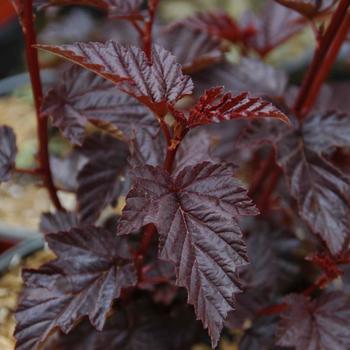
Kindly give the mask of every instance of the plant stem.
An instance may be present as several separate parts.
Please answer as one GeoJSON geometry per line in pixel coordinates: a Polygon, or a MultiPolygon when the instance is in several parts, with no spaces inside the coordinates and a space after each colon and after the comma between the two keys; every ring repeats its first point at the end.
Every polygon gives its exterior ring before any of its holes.
{"type": "Polygon", "coordinates": [[[350,15],[348,14],[344,19],[325,58],[313,83],[310,89],[307,97],[304,103],[303,114],[306,115],[310,110],[314,104],[316,100],[319,93],[321,87],[323,83],[327,77],[337,57],[343,43],[346,38],[350,25],[350,15]]]}
{"type": "MultiPolygon", "coordinates": [[[[297,98],[294,108],[297,117],[301,120],[305,116],[307,112],[312,106],[308,100],[312,87],[315,82],[315,78],[320,74],[320,70],[336,35],[341,26],[344,19],[347,15],[347,10],[350,4],[350,0],[340,0],[338,7],[333,15],[330,23],[317,48],[315,51],[313,59],[304,79],[297,98]],[[307,107],[305,104],[306,100],[308,103],[307,107]],[[308,110],[304,110],[306,106],[308,110]]],[[[323,81],[318,81],[315,88],[316,96],[323,81]]],[[[331,66],[333,62],[328,61],[326,65],[331,66]]],[[[330,68],[328,67],[323,67],[324,71],[330,68]]]]}
{"type": "Polygon", "coordinates": [[[23,2],[23,29],[26,51],[26,56],[31,82],[37,118],[37,132],[39,144],[38,158],[40,171],[45,185],[49,193],[52,202],[58,210],[64,210],[57,195],[57,191],[54,185],[49,161],[48,140],[48,127],[47,118],[42,118],[40,112],[43,96],[37,50],[33,47],[36,45],[36,34],[34,26],[33,13],[33,0],[27,0],[23,2]]]}

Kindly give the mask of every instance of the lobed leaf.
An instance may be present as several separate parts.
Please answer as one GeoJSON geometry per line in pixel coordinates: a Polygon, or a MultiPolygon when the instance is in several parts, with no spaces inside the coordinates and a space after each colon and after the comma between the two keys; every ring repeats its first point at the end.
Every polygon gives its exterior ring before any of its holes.
{"type": "Polygon", "coordinates": [[[278,332],[278,345],[288,347],[292,347],[298,350],[321,350],[328,349],[347,350],[350,346],[350,304],[346,295],[341,292],[326,292],[314,300],[312,300],[302,295],[291,295],[286,298],[288,308],[281,316],[278,332]]]}
{"type": "Polygon", "coordinates": [[[126,241],[121,238],[116,238],[114,233],[101,228],[87,226],[83,228],[74,228],[67,232],[61,232],[47,236],[48,245],[59,258],[44,265],[38,270],[25,270],[23,274],[26,287],[23,292],[16,314],[17,324],[15,332],[17,350],[37,350],[53,330],[59,329],[66,333],[70,332],[76,323],[84,316],[88,316],[92,325],[99,330],[103,328],[105,320],[114,300],[120,296],[122,288],[134,286],[137,281],[136,272],[130,258],[126,241]]]}
{"type": "Polygon", "coordinates": [[[221,62],[223,60],[224,56],[223,48],[220,41],[216,38],[214,38],[205,33],[200,30],[189,27],[180,22],[169,26],[162,32],[159,41],[160,45],[173,53],[177,60],[182,65],[182,69],[185,73],[190,74],[199,71],[215,63],[221,62]]]}
{"type": "Polygon", "coordinates": [[[123,188],[123,183],[122,179],[127,163],[127,159],[128,151],[126,145],[122,142],[108,135],[102,134],[94,134],[85,140],[85,145],[92,143],[98,147],[88,154],[88,161],[79,172],[77,179],[78,183],[77,196],[79,219],[83,222],[94,222],[104,208],[118,198],[123,188]]]}
{"type": "Polygon", "coordinates": [[[124,46],[113,41],[109,41],[105,43],[92,42],[58,46],[40,45],[38,47],[45,50],[63,57],[94,72],[102,77],[115,83],[120,90],[136,98],[143,104],[147,106],[159,116],[164,116],[167,110],[166,103],[174,103],[184,96],[192,93],[193,88],[193,84],[190,78],[182,74],[181,67],[176,61],[175,57],[168,51],[156,45],[153,48],[151,60],[152,63],[149,62],[144,52],[138,48],[131,46],[124,46]]]}
{"type": "Polygon", "coordinates": [[[342,250],[343,246],[350,234],[350,180],[308,145],[307,141],[303,138],[301,132],[297,129],[283,135],[277,144],[278,154],[278,162],[285,172],[291,193],[298,201],[300,214],[315,233],[319,234],[326,243],[331,252],[335,254],[342,250]]]}
{"type": "Polygon", "coordinates": [[[16,140],[16,136],[12,128],[2,125],[4,126],[0,126],[0,182],[4,181],[8,181],[10,178],[10,174],[15,166],[15,159],[17,152],[16,140]]]}
{"type": "Polygon", "coordinates": [[[224,89],[221,87],[216,87],[208,90],[202,95],[196,105],[192,108],[187,117],[181,112],[173,110],[174,116],[188,128],[193,128],[202,125],[214,123],[218,123],[223,121],[241,118],[249,119],[262,118],[274,118],[289,123],[288,117],[270,103],[260,98],[252,97],[246,92],[233,96],[230,92],[224,93],[224,89]]]}
{"type": "Polygon", "coordinates": [[[136,124],[141,127],[148,128],[156,128],[157,122],[148,109],[141,105],[133,98],[117,90],[114,84],[84,69],[74,65],[63,73],[62,79],[58,85],[49,91],[43,102],[42,111],[44,114],[52,117],[53,125],[59,128],[62,133],[71,143],[80,145],[83,140],[85,132],[85,127],[88,121],[94,124],[110,131],[115,131],[120,130],[128,137],[136,124]]]}
{"type": "Polygon", "coordinates": [[[173,262],[176,267],[177,285],[188,288],[188,302],[193,304],[197,316],[209,330],[214,348],[217,343],[228,312],[234,309],[234,295],[240,291],[240,284],[236,273],[238,267],[247,264],[246,248],[237,219],[242,215],[256,215],[257,211],[239,182],[233,178],[231,169],[222,164],[214,164],[207,162],[186,167],[175,176],[171,176],[160,167],[145,166],[134,170],[134,187],[128,194],[125,208],[119,224],[119,234],[127,234],[138,231],[142,226],[153,223],[159,232],[159,258],[173,262]]]}

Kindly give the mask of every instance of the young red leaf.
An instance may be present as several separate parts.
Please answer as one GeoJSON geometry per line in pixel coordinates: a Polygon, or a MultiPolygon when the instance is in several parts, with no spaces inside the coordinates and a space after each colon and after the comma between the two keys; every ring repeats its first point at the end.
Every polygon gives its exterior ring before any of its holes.
{"type": "Polygon", "coordinates": [[[11,172],[15,166],[15,159],[17,152],[16,140],[16,136],[12,128],[5,126],[0,126],[0,182],[9,180],[11,172]]]}
{"type": "Polygon", "coordinates": [[[52,117],[53,125],[59,128],[62,133],[71,143],[81,145],[85,132],[85,126],[88,121],[110,131],[120,130],[128,137],[136,124],[141,127],[146,128],[156,128],[158,123],[147,108],[143,106],[135,99],[117,90],[115,86],[110,82],[88,71],[77,66],[72,66],[63,73],[62,79],[58,85],[49,91],[43,102],[42,111],[44,114],[52,117]]]}
{"type": "Polygon", "coordinates": [[[320,13],[328,9],[330,9],[335,2],[334,0],[274,0],[277,2],[282,5],[294,10],[298,12],[304,16],[311,18],[320,13]]]}
{"type": "Polygon", "coordinates": [[[121,289],[133,286],[137,283],[136,272],[130,258],[126,241],[120,238],[116,238],[115,233],[103,229],[90,226],[82,228],[74,228],[67,232],[61,232],[47,236],[48,245],[59,258],[44,265],[38,270],[25,270],[23,275],[26,286],[23,292],[16,315],[17,323],[15,334],[17,341],[15,350],[34,350],[39,349],[41,344],[53,330],[60,329],[67,334],[81,318],[87,315],[92,323],[97,329],[102,330],[105,320],[114,300],[120,296],[121,289]]]}
{"type": "Polygon", "coordinates": [[[59,211],[55,213],[43,213],[41,217],[40,224],[40,231],[45,234],[56,233],[62,231],[69,231],[70,229],[79,225],[78,219],[76,213],[72,212],[65,212],[59,211]]]}
{"type": "Polygon", "coordinates": [[[168,51],[156,45],[153,47],[152,56],[152,63],[149,62],[144,52],[138,48],[131,46],[130,47],[124,46],[113,41],[109,41],[105,43],[92,42],[58,46],[40,45],[38,47],[63,57],[92,71],[106,79],[115,83],[120,90],[136,98],[142,103],[146,105],[153,111],[160,116],[164,116],[167,110],[166,103],[174,103],[185,95],[191,95],[193,88],[193,84],[190,78],[182,74],[181,67],[176,61],[175,57],[168,51]]]}
{"type": "Polygon", "coordinates": [[[162,32],[159,40],[159,44],[171,52],[176,56],[177,60],[182,66],[183,71],[188,74],[191,74],[223,60],[224,56],[223,48],[219,40],[208,35],[200,30],[189,27],[181,23],[175,23],[177,24],[171,25],[162,32]]]}
{"type": "Polygon", "coordinates": [[[99,147],[95,151],[89,154],[87,162],[79,172],[77,178],[78,182],[77,197],[79,218],[83,222],[94,222],[105,207],[117,199],[123,188],[123,183],[122,179],[127,163],[127,159],[128,151],[126,145],[122,142],[108,135],[98,134],[94,134],[87,139],[85,144],[92,142],[99,147]]]}
{"type": "Polygon", "coordinates": [[[348,297],[341,292],[329,292],[323,294],[315,300],[311,300],[303,295],[291,295],[286,298],[288,309],[282,314],[278,332],[278,345],[288,347],[292,347],[298,350],[323,350],[327,349],[346,350],[350,349],[350,305],[348,297]]]}
{"type": "Polygon", "coordinates": [[[160,167],[145,166],[135,170],[134,186],[127,196],[127,203],[119,224],[119,234],[127,234],[138,231],[141,227],[150,223],[155,225],[159,234],[159,258],[172,261],[176,265],[177,285],[188,288],[188,301],[194,305],[197,316],[209,330],[214,348],[217,343],[228,312],[234,309],[235,294],[240,291],[240,284],[236,273],[238,267],[246,264],[246,248],[238,222],[240,215],[256,215],[257,211],[239,182],[233,178],[231,169],[225,165],[203,162],[194,166],[185,167],[178,175],[172,177],[160,167]]]}
{"type": "Polygon", "coordinates": [[[234,43],[239,42],[245,42],[245,40],[255,34],[255,28],[249,25],[243,28],[234,21],[226,12],[219,10],[211,12],[201,12],[194,15],[179,22],[193,28],[200,30],[209,34],[212,36],[228,40],[234,43]]]}
{"type": "Polygon", "coordinates": [[[350,236],[350,180],[321,156],[312,149],[308,147],[308,143],[302,138],[299,130],[294,130],[282,136],[277,144],[278,154],[278,162],[285,172],[291,193],[298,201],[300,214],[306,221],[315,233],[319,234],[326,243],[333,254],[337,253],[343,248],[344,244],[350,236]]]}
{"type": "Polygon", "coordinates": [[[173,109],[174,116],[188,128],[193,128],[202,125],[214,123],[218,123],[223,121],[241,118],[249,119],[262,118],[274,118],[289,123],[288,117],[270,103],[260,98],[254,97],[250,97],[248,93],[244,93],[234,96],[229,92],[225,93],[223,87],[216,87],[208,90],[202,95],[196,105],[192,108],[187,117],[184,114],[173,109]]]}

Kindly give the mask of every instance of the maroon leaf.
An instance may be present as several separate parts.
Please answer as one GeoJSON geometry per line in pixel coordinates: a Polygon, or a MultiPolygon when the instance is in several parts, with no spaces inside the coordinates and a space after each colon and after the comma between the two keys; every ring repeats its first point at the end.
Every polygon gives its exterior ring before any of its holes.
{"type": "Polygon", "coordinates": [[[152,64],[149,63],[143,51],[138,48],[131,46],[129,47],[121,45],[113,41],[109,41],[105,43],[92,42],[58,46],[40,45],[38,47],[63,57],[92,71],[106,79],[115,83],[120,90],[136,98],[160,116],[164,116],[167,110],[166,103],[174,103],[184,96],[192,93],[193,88],[193,84],[190,78],[182,74],[180,65],[176,63],[175,57],[171,53],[157,45],[153,47],[152,58],[152,64]]]}
{"type": "Polygon", "coordinates": [[[234,309],[234,295],[240,291],[240,285],[236,272],[238,267],[246,264],[246,249],[237,219],[242,215],[256,215],[257,211],[239,182],[233,178],[231,169],[224,165],[205,162],[192,166],[186,167],[177,175],[172,177],[160,167],[145,166],[135,170],[134,188],[128,194],[126,206],[119,224],[119,234],[127,234],[138,231],[144,225],[153,223],[158,230],[160,259],[172,261],[176,265],[177,285],[188,288],[188,301],[194,305],[197,316],[209,330],[213,346],[217,344],[224,321],[229,311],[234,309]]]}
{"type": "Polygon", "coordinates": [[[201,12],[194,15],[180,22],[190,27],[206,32],[212,36],[225,39],[235,43],[238,42],[244,42],[248,38],[255,34],[255,28],[249,25],[242,29],[226,12],[219,10],[211,12],[201,12]]]}
{"type": "Polygon", "coordinates": [[[216,87],[208,90],[202,95],[197,103],[192,109],[187,117],[181,112],[173,110],[174,116],[188,128],[196,127],[202,125],[221,122],[226,120],[230,120],[240,118],[252,119],[253,118],[274,118],[289,123],[288,117],[270,103],[260,98],[251,97],[245,92],[238,95],[234,96],[229,92],[225,93],[223,87],[216,87]]]}
{"type": "Polygon", "coordinates": [[[134,300],[124,305],[119,305],[113,315],[107,320],[104,328],[102,332],[97,331],[87,322],[83,322],[68,335],[61,334],[58,338],[50,343],[45,350],[117,350],[189,350],[194,341],[198,325],[191,310],[183,304],[177,305],[170,308],[170,312],[161,309],[149,301],[142,299],[140,300],[134,300]]]}
{"type": "Polygon", "coordinates": [[[52,262],[46,264],[38,270],[25,270],[23,277],[26,285],[16,314],[17,324],[15,332],[17,350],[36,350],[52,331],[58,328],[67,334],[81,318],[87,315],[92,323],[97,329],[102,330],[107,315],[112,305],[113,300],[119,297],[122,289],[135,285],[137,280],[135,271],[129,255],[126,240],[115,238],[115,233],[99,228],[88,226],[84,228],[75,228],[68,232],[47,235],[47,239],[50,247],[58,258],[52,262]]]}
{"type": "Polygon", "coordinates": [[[182,66],[183,71],[188,74],[191,74],[207,67],[214,63],[217,63],[222,61],[224,57],[222,46],[220,40],[212,37],[200,30],[189,27],[181,23],[175,23],[164,30],[159,40],[160,44],[175,55],[177,60],[182,66]]]}
{"type": "Polygon", "coordinates": [[[83,167],[78,174],[78,183],[77,196],[79,217],[82,222],[94,222],[105,207],[117,199],[123,188],[123,177],[127,161],[128,150],[124,143],[108,135],[98,134],[94,134],[87,139],[85,144],[92,142],[99,147],[96,150],[89,154],[87,163],[83,167]]]}
{"type": "Polygon", "coordinates": [[[308,143],[301,136],[301,131],[295,130],[283,135],[277,144],[278,150],[278,162],[285,172],[291,193],[298,201],[300,214],[306,221],[314,232],[320,235],[334,255],[342,249],[345,242],[350,235],[350,182],[348,178],[312,149],[308,148],[308,143]]]}
{"type": "Polygon", "coordinates": [[[11,127],[5,126],[0,126],[0,181],[8,181],[10,178],[10,174],[15,166],[15,159],[17,152],[16,140],[16,136],[14,132],[11,127]]]}
{"type": "Polygon", "coordinates": [[[309,116],[304,122],[302,127],[304,140],[305,140],[307,147],[312,148],[315,152],[322,153],[328,153],[336,147],[350,147],[350,120],[349,115],[340,112],[332,111],[328,112],[316,112],[309,116]]]}
{"type": "Polygon", "coordinates": [[[62,81],[55,88],[50,90],[44,100],[42,109],[43,113],[52,117],[53,125],[59,128],[65,137],[72,143],[77,144],[81,144],[84,136],[85,126],[89,121],[108,130],[112,131],[121,130],[126,136],[130,136],[130,133],[135,124],[144,128],[155,128],[158,123],[150,113],[148,109],[141,105],[133,98],[118,91],[112,83],[88,71],[77,66],[73,66],[63,73],[62,81]]]}
{"type": "Polygon", "coordinates": [[[132,167],[137,167],[145,165],[149,165],[156,166],[164,163],[165,157],[165,151],[167,146],[165,139],[161,133],[156,134],[154,135],[147,130],[135,130],[132,138],[130,144],[130,153],[129,162],[132,167]]]}
{"type": "Polygon", "coordinates": [[[311,18],[320,13],[326,10],[331,8],[334,3],[337,1],[335,0],[274,0],[277,2],[282,5],[294,10],[305,16],[309,18],[311,18]]]}
{"type": "Polygon", "coordinates": [[[78,219],[76,213],[72,212],[63,212],[59,211],[55,213],[43,213],[41,217],[40,226],[40,231],[44,233],[44,234],[55,233],[62,231],[68,231],[72,228],[78,226],[78,219]]]}
{"type": "Polygon", "coordinates": [[[329,292],[324,294],[312,301],[302,295],[291,295],[286,298],[288,309],[282,314],[278,332],[278,345],[295,348],[297,350],[322,350],[326,349],[347,350],[350,346],[350,305],[348,297],[344,294],[340,292],[329,292]]]}

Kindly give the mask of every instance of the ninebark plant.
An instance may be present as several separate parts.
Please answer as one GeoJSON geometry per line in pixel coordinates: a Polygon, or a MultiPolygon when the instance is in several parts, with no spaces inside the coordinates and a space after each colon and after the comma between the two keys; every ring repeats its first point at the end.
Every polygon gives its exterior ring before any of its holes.
{"type": "Polygon", "coordinates": [[[0,126],[0,180],[8,181],[12,173],[26,173],[39,177],[49,193],[56,212],[43,214],[41,227],[49,246],[58,258],[38,269],[23,271],[25,285],[16,314],[16,350],[51,349],[189,349],[200,341],[218,345],[223,330],[233,330],[241,349],[349,350],[350,346],[350,305],[344,273],[350,260],[350,193],[349,170],[344,159],[350,144],[349,102],[342,92],[343,85],[323,86],[347,36],[350,22],[349,0],[330,1],[288,0],[269,1],[260,15],[247,14],[244,21],[238,22],[222,11],[201,13],[163,27],[157,24],[158,0],[15,0],[26,43],[26,53],[37,117],[39,148],[36,169],[20,169],[15,166],[16,136],[9,126],[0,126]],[[125,45],[115,41],[78,43],[63,45],[41,45],[37,43],[33,13],[51,5],[74,5],[91,6],[105,12],[116,21],[126,21],[139,34],[139,46],[125,45]],[[300,88],[287,86],[287,74],[263,63],[264,58],[309,24],[315,32],[316,48],[300,88]],[[67,212],[57,193],[56,169],[48,151],[48,121],[74,145],[74,154],[85,158],[77,174],[73,170],[65,178],[76,178],[78,184],[67,189],[76,192],[77,212],[67,212]],[[37,50],[45,50],[71,62],[54,87],[44,96],[41,84],[37,50]],[[106,222],[100,218],[106,206],[114,206],[124,195],[126,200],[122,215],[106,222]],[[225,51],[231,45],[238,47],[243,56],[239,64],[231,64],[225,56],[225,51]],[[89,134],[85,129],[91,123],[98,131],[89,134]]]}

